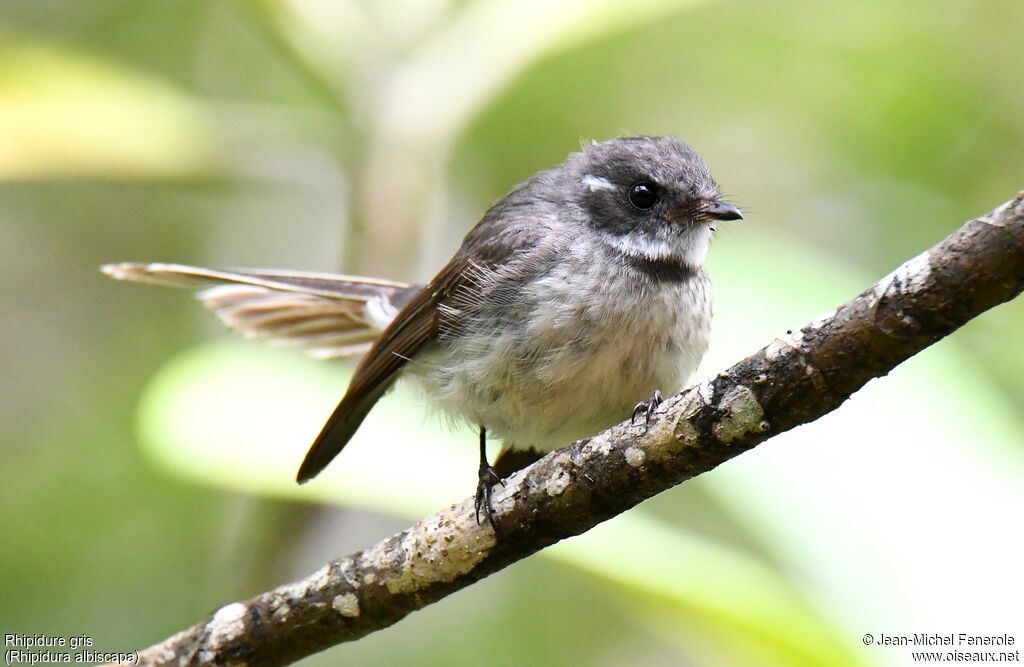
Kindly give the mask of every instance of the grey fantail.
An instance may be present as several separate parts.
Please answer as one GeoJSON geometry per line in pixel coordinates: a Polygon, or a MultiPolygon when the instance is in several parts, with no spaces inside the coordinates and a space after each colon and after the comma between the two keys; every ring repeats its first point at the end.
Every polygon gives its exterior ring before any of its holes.
{"type": "Polygon", "coordinates": [[[114,278],[179,285],[216,284],[199,295],[230,327],[247,334],[301,344],[318,357],[336,357],[364,353],[345,394],[309,450],[297,473],[299,483],[315,477],[343,448],[371,409],[400,376],[420,382],[426,396],[445,412],[480,427],[477,507],[495,527],[490,487],[506,474],[546,451],[597,432],[641,411],[648,421],[660,400],[660,390],[677,391],[696,367],[708,345],[711,320],[711,285],[703,266],[715,222],[741,219],[740,210],[724,201],[701,156],[673,137],[630,136],[588,145],[555,168],[539,172],[492,206],[465,238],[456,254],[425,287],[358,277],[276,271],[210,270],[171,264],[115,264],[102,269],[114,278]],[[503,438],[504,448],[493,469],[486,460],[486,434],[503,438]]]}

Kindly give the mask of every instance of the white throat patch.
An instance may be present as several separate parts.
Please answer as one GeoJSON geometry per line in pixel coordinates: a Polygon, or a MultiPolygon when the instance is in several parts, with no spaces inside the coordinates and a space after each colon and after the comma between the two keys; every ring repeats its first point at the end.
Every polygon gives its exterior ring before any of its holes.
{"type": "Polygon", "coordinates": [[[622,235],[605,235],[605,240],[624,254],[654,260],[675,258],[690,266],[699,267],[704,263],[708,250],[712,231],[709,224],[695,224],[674,238],[668,240],[660,235],[653,236],[637,233],[622,235]]]}

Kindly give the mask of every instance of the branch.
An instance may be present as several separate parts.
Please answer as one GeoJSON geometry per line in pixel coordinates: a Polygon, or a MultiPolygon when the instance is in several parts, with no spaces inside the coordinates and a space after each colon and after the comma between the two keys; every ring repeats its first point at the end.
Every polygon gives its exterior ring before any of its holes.
{"type": "Polygon", "coordinates": [[[618,426],[550,454],[494,489],[500,537],[475,521],[472,498],[453,505],[369,549],[329,563],[309,577],[218,610],[209,619],[139,653],[141,664],[216,665],[282,665],[393,624],[403,617],[564,538],[577,535],[652,496],[711,469],[771,437],[831,412],[871,379],[885,375],[897,365],[988,309],[1013,298],[1024,288],[1024,195],[1022,191],[1015,199],[964,226],[936,246],[904,264],[857,297],[797,331],[790,332],[710,380],[670,398],[662,405],[649,429],[618,426]]]}

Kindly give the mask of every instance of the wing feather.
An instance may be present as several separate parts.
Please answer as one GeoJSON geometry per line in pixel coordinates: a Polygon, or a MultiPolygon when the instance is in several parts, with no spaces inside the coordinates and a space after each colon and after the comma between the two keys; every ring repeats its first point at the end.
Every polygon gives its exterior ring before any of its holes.
{"type": "Polygon", "coordinates": [[[309,450],[297,473],[297,481],[302,483],[316,476],[345,446],[376,402],[396,380],[404,365],[426,345],[452,331],[452,323],[446,321],[458,294],[475,294],[482,275],[497,267],[509,268],[515,254],[523,250],[536,249],[536,240],[544,232],[543,221],[534,217],[536,209],[521,217],[518,213],[517,191],[497,204],[465,238],[461,249],[431,282],[421,290],[412,295],[360,362],[346,392],[309,450]]]}
{"type": "Polygon", "coordinates": [[[302,483],[316,476],[344,447],[354,434],[373,406],[394,382],[398,372],[410,358],[436,335],[440,314],[437,306],[458,286],[466,262],[456,256],[434,280],[412,298],[397,315],[359,364],[344,396],[331,415],[307,453],[297,473],[297,481],[302,483]]]}

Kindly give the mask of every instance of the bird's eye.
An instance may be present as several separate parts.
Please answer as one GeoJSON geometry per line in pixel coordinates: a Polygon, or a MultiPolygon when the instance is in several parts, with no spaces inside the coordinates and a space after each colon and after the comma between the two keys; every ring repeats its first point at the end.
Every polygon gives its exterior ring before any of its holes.
{"type": "Polygon", "coordinates": [[[629,202],[635,207],[641,210],[648,210],[654,207],[658,200],[658,195],[654,185],[647,182],[640,182],[632,185],[629,189],[628,194],[629,202]]]}

